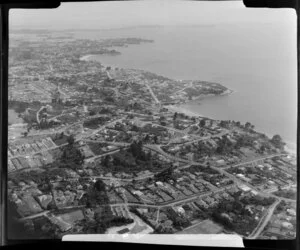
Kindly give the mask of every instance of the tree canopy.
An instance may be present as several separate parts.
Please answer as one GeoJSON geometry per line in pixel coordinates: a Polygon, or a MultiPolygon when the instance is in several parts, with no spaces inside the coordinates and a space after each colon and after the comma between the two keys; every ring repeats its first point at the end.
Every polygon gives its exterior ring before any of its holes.
{"type": "Polygon", "coordinates": [[[280,135],[277,134],[273,136],[271,140],[271,142],[276,148],[283,149],[283,148],[285,144],[282,139],[280,135]]]}

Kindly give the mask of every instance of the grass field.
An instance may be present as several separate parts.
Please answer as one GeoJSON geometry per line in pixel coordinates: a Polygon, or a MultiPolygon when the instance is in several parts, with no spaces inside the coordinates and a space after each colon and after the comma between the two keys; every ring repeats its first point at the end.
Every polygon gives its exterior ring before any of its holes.
{"type": "Polygon", "coordinates": [[[71,212],[63,214],[59,215],[61,216],[56,216],[58,217],[64,221],[70,224],[72,224],[76,221],[84,219],[84,216],[81,210],[76,210],[71,212]]]}
{"type": "Polygon", "coordinates": [[[184,230],[177,233],[178,234],[217,234],[222,232],[223,228],[219,225],[210,220],[205,220],[192,226],[184,230]]]}

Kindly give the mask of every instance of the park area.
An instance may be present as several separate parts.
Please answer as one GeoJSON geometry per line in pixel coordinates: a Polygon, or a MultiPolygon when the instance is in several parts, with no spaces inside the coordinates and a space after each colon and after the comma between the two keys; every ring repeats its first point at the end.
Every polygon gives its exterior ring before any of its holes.
{"type": "Polygon", "coordinates": [[[182,231],[176,233],[179,234],[217,234],[222,232],[224,228],[217,224],[212,221],[207,219],[208,220],[201,221],[201,222],[191,226],[182,231]]]}

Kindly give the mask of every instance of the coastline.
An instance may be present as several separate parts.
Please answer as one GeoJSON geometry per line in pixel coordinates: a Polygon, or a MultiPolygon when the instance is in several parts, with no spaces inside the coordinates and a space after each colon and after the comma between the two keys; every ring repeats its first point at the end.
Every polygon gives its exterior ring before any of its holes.
{"type": "Polygon", "coordinates": [[[218,119],[205,115],[207,116],[205,116],[197,112],[190,111],[187,107],[184,107],[184,105],[189,105],[189,104],[197,101],[198,100],[203,100],[210,97],[225,96],[232,95],[230,94],[236,93],[236,91],[231,89],[227,89],[227,90],[222,93],[223,94],[217,95],[213,94],[204,96],[199,96],[194,99],[194,100],[186,102],[187,103],[181,104],[169,105],[163,106],[166,108],[174,112],[183,113],[189,116],[204,117],[211,119],[218,120],[218,119]]]}
{"type": "Polygon", "coordinates": [[[180,105],[165,105],[164,107],[173,112],[182,113],[189,116],[200,117],[205,117],[201,115],[201,114],[193,112],[188,109],[184,107],[182,107],[182,104],[178,104],[180,105]]]}
{"type": "MultiPolygon", "coordinates": [[[[227,88],[227,90],[220,94],[215,94],[201,95],[194,97],[191,102],[194,101],[204,100],[204,99],[213,97],[226,96],[236,93],[237,91],[230,89],[227,88]]],[[[187,104],[190,102],[185,103],[187,104]]]]}
{"type": "Polygon", "coordinates": [[[118,66],[114,65],[111,65],[105,64],[100,60],[96,57],[100,56],[102,55],[92,54],[87,54],[89,55],[85,55],[79,58],[81,59],[78,60],[87,61],[94,61],[99,62],[102,66],[102,67],[106,68],[107,67],[112,67],[110,68],[114,69],[118,66]]]}
{"type": "MultiPolygon", "coordinates": [[[[215,120],[219,120],[218,119],[211,116],[203,115],[197,112],[190,111],[188,107],[184,107],[184,105],[188,105],[191,103],[206,99],[207,98],[217,97],[221,96],[228,96],[237,92],[236,90],[230,89],[226,87],[226,90],[222,93],[218,95],[214,94],[202,95],[196,97],[192,100],[182,104],[168,105],[164,105],[164,107],[173,112],[182,113],[188,116],[195,117],[199,117],[203,118],[203,117],[215,120]]],[[[289,154],[297,155],[297,145],[294,143],[287,141],[285,141],[286,144],[285,149],[289,154]]],[[[93,57],[98,55],[89,54],[84,56],[83,56],[79,59],[85,61],[91,61],[95,60],[98,61],[97,59],[93,59],[93,57]]],[[[115,66],[113,65],[105,65],[101,63],[104,67],[111,66],[109,67],[115,68],[115,66]]],[[[272,138],[272,135],[265,133],[268,137],[272,138]]],[[[178,81],[185,81],[183,80],[175,80],[178,81]]]]}
{"type": "Polygon", "coordinates": [[[297,145],[294,143],[286,141],[285,144],[286,142],[285,148],[284,146],[284,150],[288,152],[288,153],[293,155],[296,156],[297,154],[297,145]]]}
{"type": "MultiPolygon", "coordinates": [[[[212,94],[206,95],[201,95],[196,97],[191,101],[187,102],[183,104],[169,105],[164,105],[164,107],[171,111],[181,113],[183,113],[189,116],[200,117],[206,117],[211,119],[215,119],[215,118],[204,116],[203,115],[196,112],[193,112],[188,109],[189,108],[183,107],[183,105],[187,105],[192,102],[194,101],[201,100],[211,97],[224,96],[230,95],[236,92],[235,90],[230,89],[226,88],[226,91],[219,95],[212,94]]],[[[97,55],[87,54],[89,55],[82,56],[80,59],[80,60],[87,61],[92,61],[93,59],[91,58],[97,55]]],[[[113,65],[106,65],[101,62],[100,62],[104,67],[111,66],[109,67],[115,68],[115,66],[113,65]]],[[[186,81],[184,80],[174,80],[177,81],[186,81]]],[[[98,61],[97,59],[94,60],[98,61]]]]}

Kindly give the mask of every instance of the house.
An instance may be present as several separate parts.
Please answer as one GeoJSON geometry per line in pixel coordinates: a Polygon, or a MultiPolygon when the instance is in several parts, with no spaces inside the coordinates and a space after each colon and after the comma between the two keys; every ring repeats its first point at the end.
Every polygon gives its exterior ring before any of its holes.
{"type": "Polygon", "coordinates": [[[131,192],[135,195],[141,196],[144,195],[141,191],[137,190],[135,190],[131,192]]]}
{"type": "Polygon", "coordinates": [[[252,214],[254,213],[252,209],[252,206],[248,205],[245,207],[246,210],[252,214]]]}
{"type": "Polygon", "coordinates": [[[257,205],[259,206],[256,206],[257,210],[262,211],[266,210],[264,209],[266,208],[261,205],[257,205]]]}
{"type": "Polygon", "coordinates": [[[194,159],[194,153],[191,152],[186,154],[187,158],[189,161],[193,161],[194,159]]]}
{"type": "Polygon", "coordinates": [[[282,222],[281,226],[286,229],[291,230],[293,229],[293,225],[289,222],[286,221],[282,222]]]}
{"type": "Polygon", "coordinates": [[[251,190],[251,188],[245,185],[242,184],[238,186],[242,191],[247,192],[251,190]]]}
{"type": "Polygon", "coordinates": [[[258,195],[258,192],[254,190],[251,190],[251,194],[256,195],[254,196],[258,195]]]}
{"type": "Polygon", "coordinates": [[[148,209],[146,208],[137,208],[137,211],[141,213],[142,214],[144,214],[148,213],[148,209]]]}
{"type": "Polygon", "coordinates": [[[287,209],[287,214],[292,216],[296,216],[296,212],[295,209],[287,209]]]}
{"type": "Polygon", "coordinates": [[[218,160],[217,159],[216,164],[219,166],[225,165],[225,161],[222,159],[218,160]]]}
{"type": "Polygon", "coordinates": [[[158,181],[154,183],[158,186],[163,186],[164,184],[160,181],[158,181]]]}
{"type": "Polygon", "coordinates": [[[185,209],[184,211],[183,207],[179,206],[178,207],[174,207],[173,209],[180,214],[184,214],[185,213],[185,209]]]}
{"type": "Polygon", "coordinates": [[[251,179],[246,177],[242,174],[237,174],[237,177],[247,182],[251,181],[251,179]]]}

